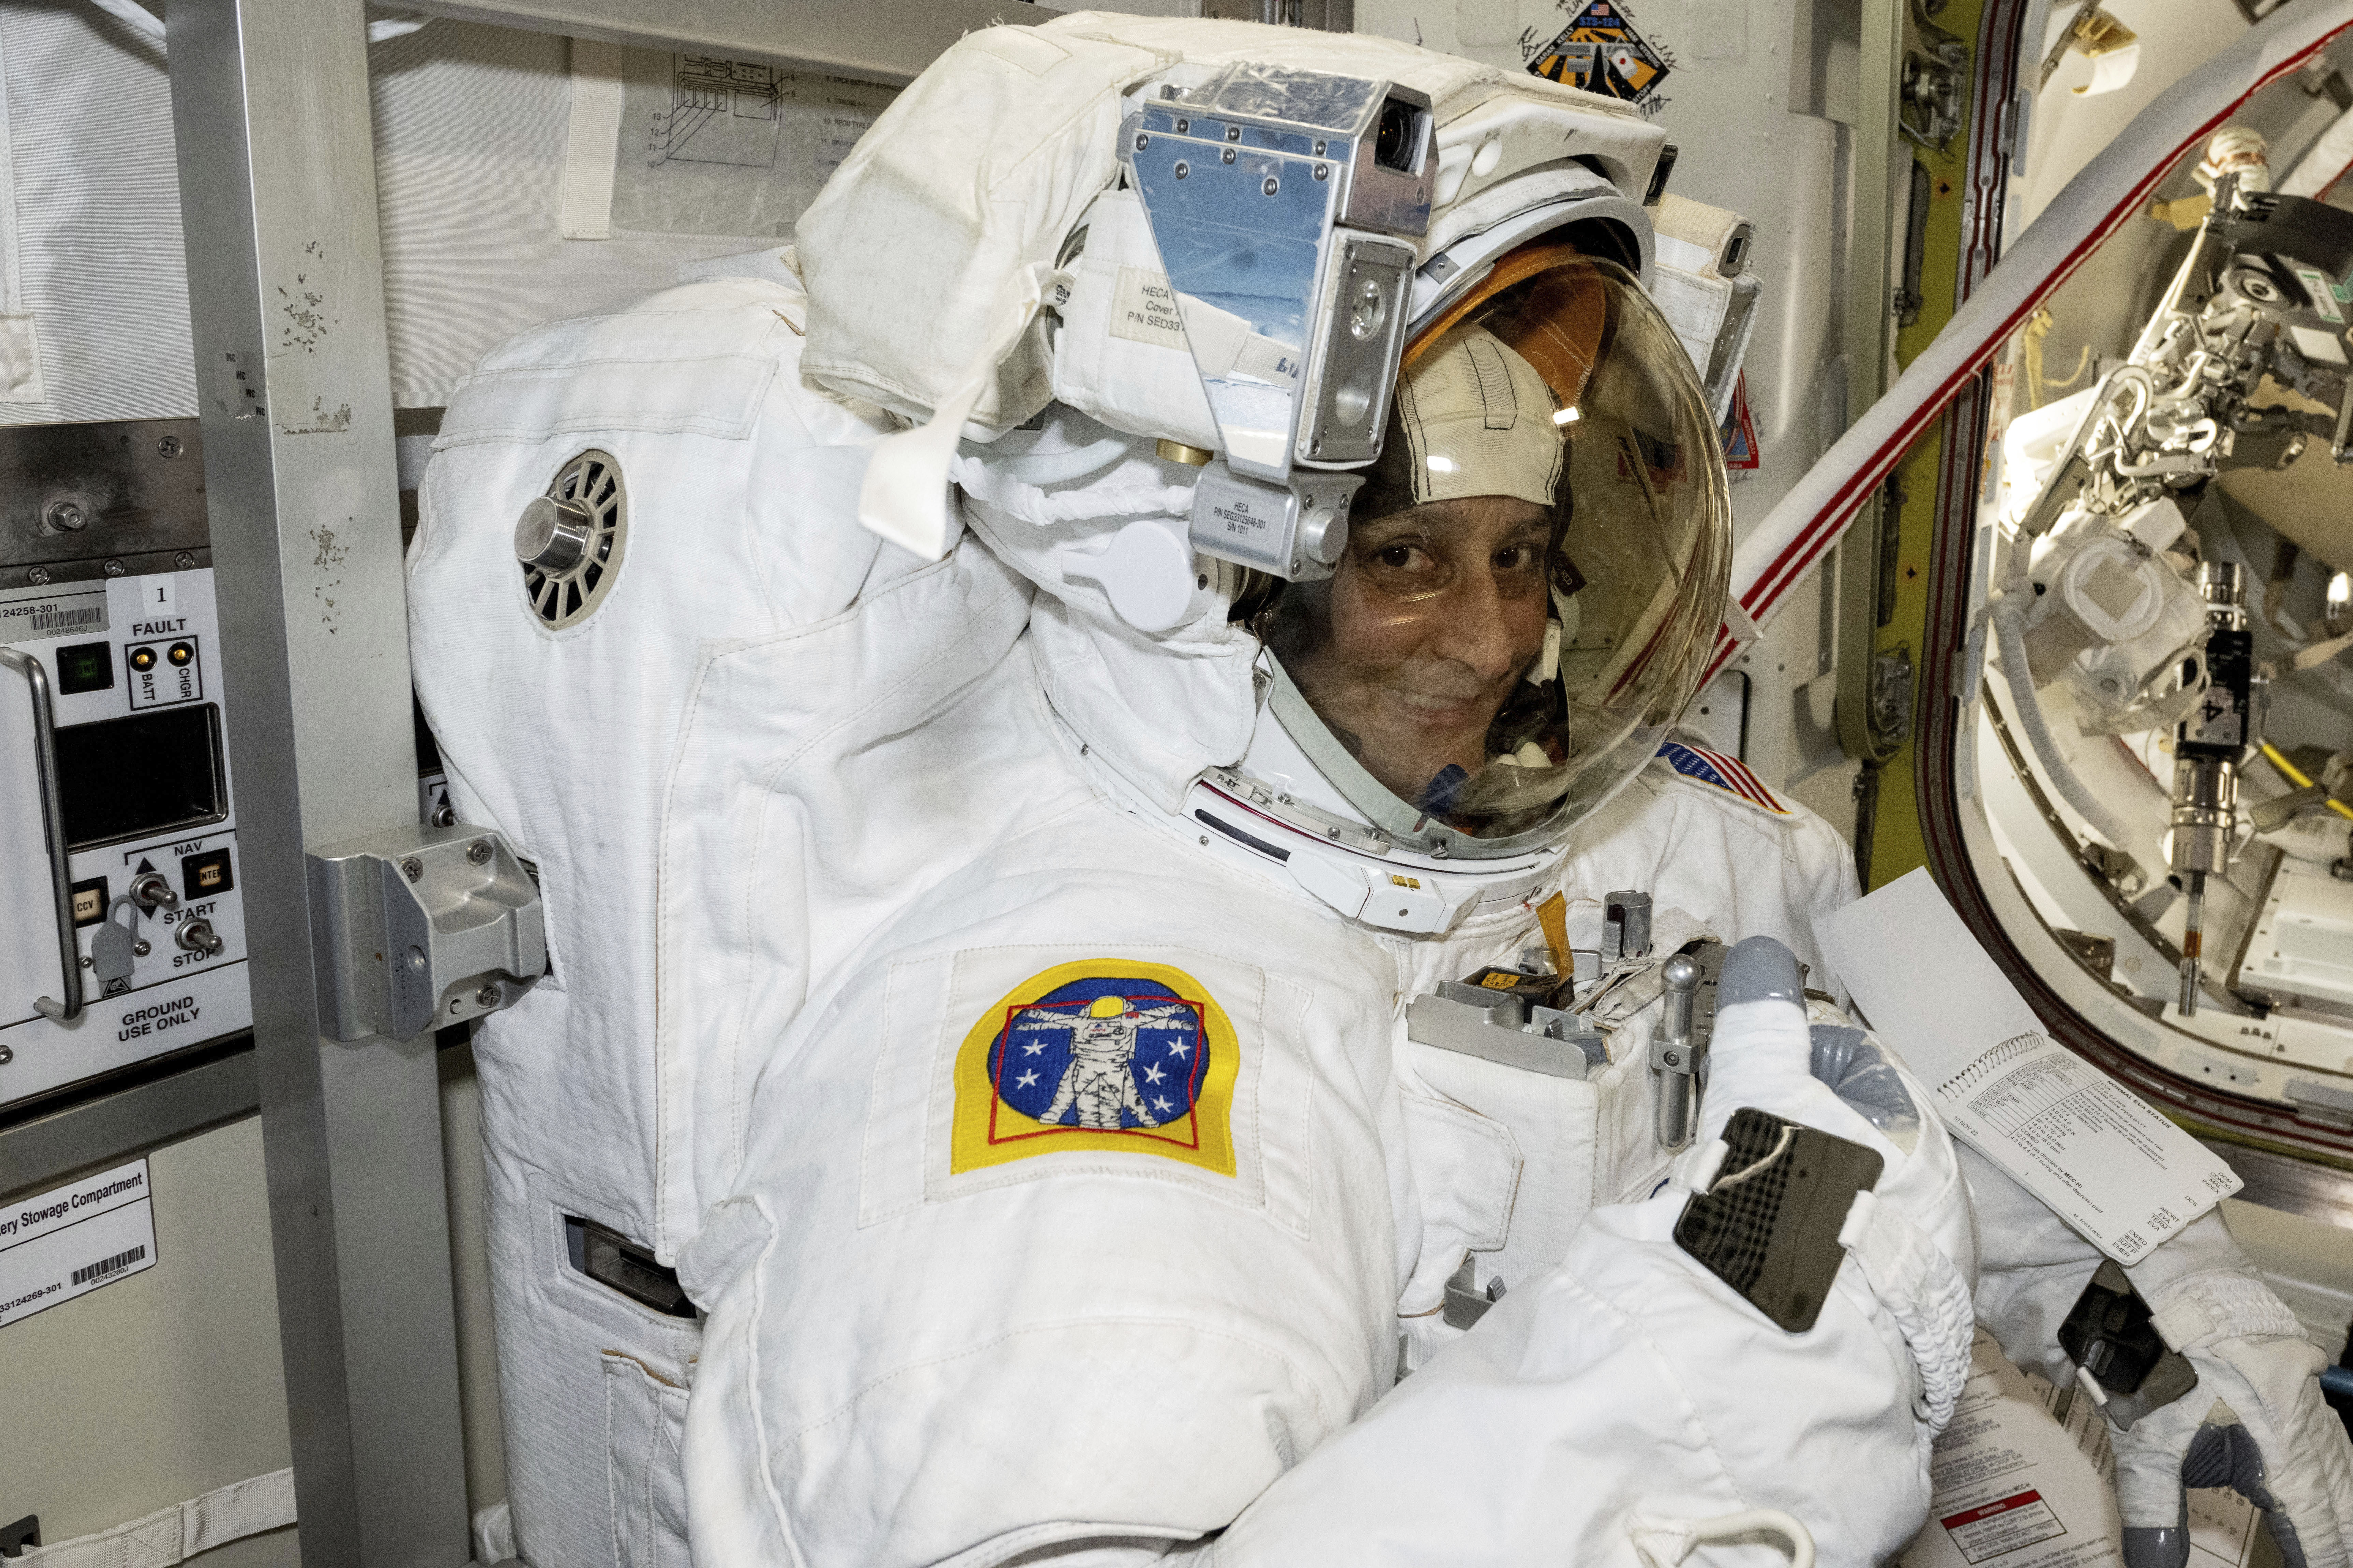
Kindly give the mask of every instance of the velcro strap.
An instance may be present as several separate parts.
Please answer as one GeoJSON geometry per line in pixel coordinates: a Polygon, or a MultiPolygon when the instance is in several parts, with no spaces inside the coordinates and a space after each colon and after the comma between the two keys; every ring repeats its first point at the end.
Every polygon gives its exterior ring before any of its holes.
{"type": "Polygon", "coordinates": [[[290,1468],[230,1484],[111,1530],[26,1550],[11,1563],[11,1568],[170,1568],[189,1557],[234,1541],[296,1522],[296,1500],[290,1468]]]}
{"type": "Polygon", "coordinates": [[[1969,1292],[1948,1258],[1905,1215],[1867,1191],[1858,1193],[1838,1238],[1860,1265],[1873,1294],[1902,1331],[1922,1382],[1920,1417],[1935,1431],[1941,1431],[1948,1423],[1971,1370],[1974,1316],[1969,1292]]]}
{"type": "Polygon", "coordinates": [[[2224,1338],[2305,1337],[2301,1321],[2262,1280],[2234,1272],[2218,1271],[2190,1276],[2159,1290],[2152,1308],[2151,1322],[2168,1347],[2179,1352],[2224,1338]]]}

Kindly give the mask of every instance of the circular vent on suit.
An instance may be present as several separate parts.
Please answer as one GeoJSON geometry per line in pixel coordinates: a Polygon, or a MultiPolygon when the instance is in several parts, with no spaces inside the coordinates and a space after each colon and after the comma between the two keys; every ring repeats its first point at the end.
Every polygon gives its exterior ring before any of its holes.
{"type": "Polygon", "coordinates": [[[627,493],[617,461],[610,453],[589,448],[565,463],[543,494],[527,504],[515,530],[514,544],[531,611],[546,629],[556,630],[576,625],[594,614],[610,592],[622,565],[628,533],[627,493]]]}

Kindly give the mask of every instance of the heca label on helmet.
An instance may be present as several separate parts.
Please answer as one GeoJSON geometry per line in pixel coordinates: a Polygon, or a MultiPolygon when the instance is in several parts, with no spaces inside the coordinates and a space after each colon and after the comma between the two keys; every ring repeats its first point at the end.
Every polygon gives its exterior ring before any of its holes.
{"type": "Polygon", "coordinates": [[[1225,1010],[1194,975],[1170,965],[1108,956],[1060,964],[1029,976],[974,1020],[956,1054],[949,1171],[958,1173],[1052,1152],[1122,1153],[1168,1160],[1229,1177],[1237,1171],[1231,1123],[1240,1051],[1236,1031],[1225,1010]]]}

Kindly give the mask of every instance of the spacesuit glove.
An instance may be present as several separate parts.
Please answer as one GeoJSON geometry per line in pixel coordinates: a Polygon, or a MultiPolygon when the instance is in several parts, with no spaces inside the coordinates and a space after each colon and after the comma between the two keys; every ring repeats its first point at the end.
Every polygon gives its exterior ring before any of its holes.
{"type": "MultiPolygon", "coordinates": [[[[2185,1356],[2198,1378],[2190,1391],[2112,1435],[2128,1568],[2178,1568],[2188,1560],[2185,1488],[2230,1485],[2259,1505],[2291,1568],[2342,1568],[2353,1560],[2353,1460],[2343,1427],[2320,1394],[2316,1373],[2327,1362],[2232,1238],[2219,1209],[2203,1215],[2126,1270],[2167,1343],[2185,1356]]],[[[2064,1386],[2076,1375],[2056,1335],[2101,1263],[2103,1255],[2011,1178],[1971,1150],[1960,1154],[1980,1225],[1981,1270],[1976,1299],[1978,1314],[2011,1361],[2064,1386]]]]}
{"type": "Polygon", "coordinates": [[[1788,949],[1772,938],[1756,937],[1740,942],[1725,957],[1716,989],[1716,1011],[1695,1148],[1703,1150],[1722,1134],[1736,1110],[1747,1107],[1875,1146],[1868,1123],[1813,1071],[1813,1041],[1802,992],[1802,973],[1788,949]]]}
{"type": "Polygon", "coordinates": [[[2343,1424],[2323,1397],[2316,1377],[2328,1357],[2304,1337],[2302,1327],[2232,1238],[2219,1210],[2202,1216],[2126,1272],[2150,1308],[2159,1337],[2187,1358],[2199,1380],[2189,1392],[2113,1436],[2127,1568],[2180,1568],[2188,1557],[2185,1488],[2229,1486],[2265,1510],[2266,1522],[2289,1568],[2343,1568],[2353,1562],[2353,1452],[2343,1424]]]}
{"type": "Polygon", "coordinates": [[[1809,1025],[1799,968],[1787,947],[1768,938],[1752,938],[1736,946],[1720,970],[1706,1089],[1693,1156],[1695,1175],[1715,1163],[1709,1150],[1737,1110],[1747,1106],[1871,1148],[1883,1157],[1883,1173],[1873,1189],[1857,1196],[1840,1235],[1882,1308],[1900,1331],[1914,1364],[1917,1413],[1933,1432],[1946,1425],[1968,1377],[1974,1321],[1968,1282],[1976,1264],[1966,1189],[1950,1139],[1925,1110],[1926,1097],[1872,1037],[1850,1026],[1809,1025]]]}

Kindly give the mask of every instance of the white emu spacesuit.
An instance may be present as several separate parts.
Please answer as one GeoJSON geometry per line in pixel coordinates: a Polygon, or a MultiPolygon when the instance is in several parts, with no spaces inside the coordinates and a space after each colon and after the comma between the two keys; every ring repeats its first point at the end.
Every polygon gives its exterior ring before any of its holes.
{"type": "MultiPolygon", "coordinates": [[[[1716,635],[1730,535],[1704,394],[1643,288],[1656,127],[1568,89],[1370,38],[1084,15],[967,37],[884,114],[808,214],[786,268],[685,287],[504,344],[452,402],[411,563],[421,692],[465,819],[501,826],[542,868],[555,973],[480,1038],[512,1496],[527,1559],[839,1563],[1456,1563],[1889,1562],[1924,1520],[1929,1448],[1968,1373],[1972,1296],[2017,1356],[2041,1358],[2097,1258],[1989,1170],[1984,1283],[1963,1166],[1920,1089],[1869,1047],[1823,1065],[1788,951],[1745,942],[1724,960],[1708,1079],[1689,1141],[1660,1142],[1662,961],[1709,939],[1777,938],[1827,982],[1810,926],[1855,892],[1845,848],[1823,826],[1669,732],[1716,635]],[[1684,1200],[1721,1177],[1728,1121],[1744,1106],[1844,1139],[1880,1161],[1810,1328],[1786,1331],[1672,1239],[1684,1200]],[[635,506],[626,562],[576,624],[492,623],[514,511],[584,445],[610,455],[635,506]],[[677,1265],[702,1326],[630,1320],[564,1266],[572,1217],[615,1227],[677,1265]],[[1415,1003],[1481,973],[1541,988],[1582,1030],[1467,1051],[1409,1023],[1415,1003]],[[1605,893],[1651,893],[1651,946],[1602,940],[1605,893]],[[1267,129],[1367,102],[1362,142],[1267,129]]],[[[2155,1451],[2128,1521],[2177,1545],[2179,1458],[2225,1398],[2306,1561],[2343,1563],[2353,1470],[2274,1313],[2217,1220],[2159,1252],[2201,1307],[2192,1417],[2155,1451]]]]}

